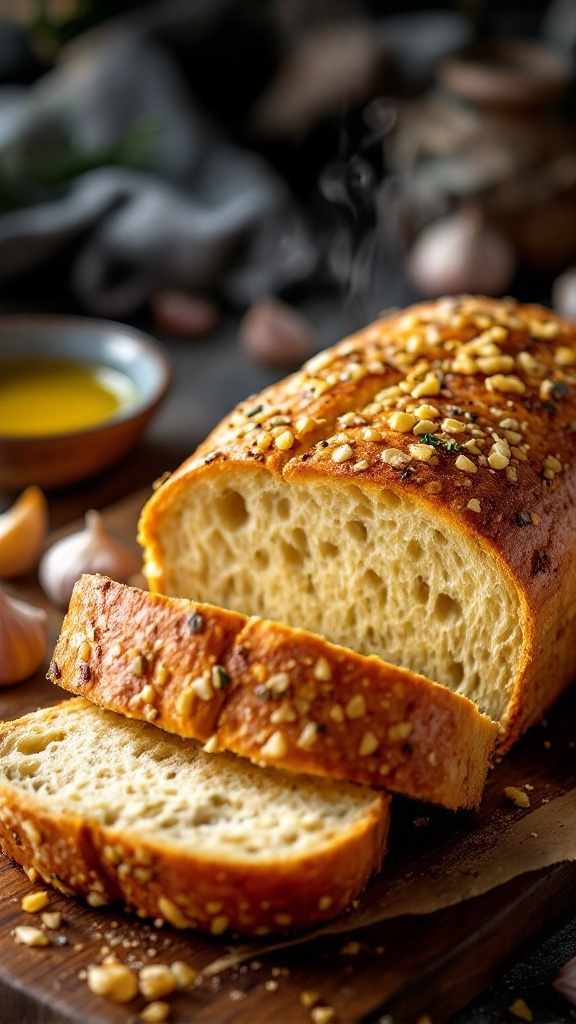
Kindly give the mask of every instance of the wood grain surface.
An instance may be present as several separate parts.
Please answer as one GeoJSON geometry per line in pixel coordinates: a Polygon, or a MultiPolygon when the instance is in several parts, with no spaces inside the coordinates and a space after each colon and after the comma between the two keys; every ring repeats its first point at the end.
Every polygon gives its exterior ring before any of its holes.
{"type": "MultiPolygon", "coordinates": [[[[145,1003],[139,997],[127,1006],[116,1006],[89,992],[83,972],[110,951],[135,967],[183,959],[200,973],[195,986],[169,997],[172,1024],[307,1024],[312,1012],[301,1001],[301,992],[318,992],[321,1005],[335,1008],[334,1024],[374,1024],[381,1020],[413,1024],[426,1014],[437,1024],[465,1005],[501,971],[511,955],[576,912],[576,863],[566,863],[523,875],[480,896],[428,915],[412,915],[388,920],[353,933],[328,937],[273,953],[263,953],[255,943],[249,960],[224,973],[206,977],[201,973],[231,947],[229,941],[157,927],[117,908],[94,910],[79,902],[51,892],[50,909],[60,910],[65,923],[47,948],[17,946],[11,933],[16,925],[38,923],[19,906],[22,896],[36,889],[17,866],[0,856],[0,1024],[41,1024],[135,1022],[145,1003]]],[[[547,727],[536,726],[490,774],[482,805],[477,812],[456,814],[398,798],[394,807],[391,841],[384,871],[390,879],[419,874],[425,878],[458,842],[495,837],[506,824],[575,787],[576,692],[573,688],[549,714],[547,727]],[[531,783],[529,810],[516,808],[502,797],[503,786],[531,783]]],[[[43,669],[30,682],[0,691],[0,717],[8,719],[66,696],[44,679],[43,669]]],[[[108,527],[118,536],[134,544],[137,516],[147,492],[140,492],[104,512],[108,527]]],[[[5,589],[48,609],[52,642],[59,631],[62,613],[49,606],[32,576],[5,589]]],[[[376,879],[362,898],[369,903],[382,883],[376,879]]]]}

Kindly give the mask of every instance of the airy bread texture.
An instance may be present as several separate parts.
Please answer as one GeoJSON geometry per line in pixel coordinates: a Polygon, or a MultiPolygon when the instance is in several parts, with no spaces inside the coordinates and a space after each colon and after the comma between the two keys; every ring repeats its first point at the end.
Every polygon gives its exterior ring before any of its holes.
{"type": "Polygon", "coordinates": [[[222,605],[318,632],[332,641],[418,672],[470,698],[499,724],[504,748],[536,721],[576,674],[576,328],[541,307],[467,296],[428,303],[381,320],[308,362],[303,370],[239,406],[151,498],[141,516],[140,537],[145,550],[145,568],[151,589],[222,605]]]}
{"type": "Polygon", "coordinates": [[[318,636],[261,619],[250,619],[215,607],[143,592],[97,575],[85,575],[76,585],[47,676],[54,682],[109,709],[149,721],[169,731],[208,742],[209,749],[228,749],[261,763],[378,786],[453,808],[479,804],[496,736],[496,726],[467,699],[417,675],[326,642],[318,636]]]}
{"type": "Polygon", "coordinates": [[[231,929],[254,935],[304,926],[336,916],[361,892],[372,872],[381,866],[388,827],[389,797],[355,785],[256,767],[230,754],[206,754],[196,742],[169,736],[149,724],[130,721],[77,698],[2,725],[0,733],[0,840],[3,852],[66,894],[84,894],[92,908],[122,899],[143,915],[164,919],[177,928],[198,927],[217,935],[231,929]]]}

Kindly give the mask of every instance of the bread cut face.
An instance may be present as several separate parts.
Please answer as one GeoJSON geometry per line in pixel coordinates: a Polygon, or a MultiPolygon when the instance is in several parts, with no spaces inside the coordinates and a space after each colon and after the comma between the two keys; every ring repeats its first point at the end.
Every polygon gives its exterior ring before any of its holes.
{"type": "Polygon", "coordinates": [[[358,786],[258,767],[231,754],[207,754],[197,742],[170,736],[146,723],[132,721],[77,698],[2,726],[0,734],[0,836],[3,850],[29,870],[33,866],[42,878],[68,893],[85,893],[93,907],[121,898],[151,917],[162,917],[178,927],[198,926],[217,934],[230,928],[253,934],[306,925],[338,914],[362,889],[373,870],[380,868],[388,825],[388,797],[358,786]]]}
{"type": "Polygon", "coordinates": [[[181,595],[306,628],[359,653],[376,654],[395,665],[408,668],[467,696],[495,721],[502,719],[518,669],[523,637],[523,608],[518,589],[496,559],[478,540],[428,508],[388,488],[314,481],[289,482],[264,470],[237,469],[198,481],[162,516],[162,589],[166,594],[181,595]]]}

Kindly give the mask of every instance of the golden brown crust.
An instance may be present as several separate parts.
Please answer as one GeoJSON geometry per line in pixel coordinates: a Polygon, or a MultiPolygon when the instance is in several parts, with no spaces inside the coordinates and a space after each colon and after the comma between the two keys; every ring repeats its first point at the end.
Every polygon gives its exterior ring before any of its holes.
{"type": "Polygon", "coordinates": [[[471,534],[497,558],[504,573],[517,591],[523,610],[524,645],[502,729],[507,747],[538,718],[573,678],[575,670],[576,604],[576,327],[540,306],[465,296],[420,305],[379,321],[319,357],[316,363],[238,408],[152,498],[143,511],[140,528],[152,589],[162,589],[162,510],[179,499],[198,477],[223,473],[232,464],[249,472],[255,463],[288,480],[357,483],[369,490],[385,488],[408,495],[457,529],[471,534]],[[285,451],[276,450],[277,438],[263,451],[259,449],[258,435],[275,433],[268,411],[276,403],[295,442],[285,451]],[[299,434],[296,423],[307,414],[321,420],[309,434],[299,434]],[[425,404],[433,408],[429,418],[420,410],[425,404]],[[357,378],[356,383],[342,380],[346,373],[357,378]],[[336,448],[347,447],[335,460],[336,448]]]}
{"type": "Polygon", "coordinates": [[[76,586],[49,671],[49,679],[109,709],[150,722],[178,735],[211,741],[212,747],[226,749],[265,764],[382,787],[451,808],[476,806],[480,800],[497,729],[470,701],[425,678],[387,664],[375,657],[364,657],[304,631],[194,603],[136,590],[99,576],[84,576],[76,586]],[[198,624],[194,633],[188,627],[191,618],[198,624]],[[142,672],[134,675],[134,662],[142,672]]]}
{"type": "Polygon", "coordinates": [[[76,584],[48,672],[49,679],[112,710],[121,710],[128,716],[162,724],[158,715],[179,718],[176,706],[182,690],[187,689],[187,713],[194,722],[194,730],[181,733],[205,741],[212,735],[227,693],[217,670],[245,622],[245,616],[211,606],[205,610],[186,600],[168,599],[119,584],[102,576],[85,576],[76,584]],[[208,677],[205,685],[190,686],[206,672],[208,677]],[[96,696],[101,687],[105,692],[99,701],[96,696]]]}
{"type": "MultiPolygon", "coordinates": [[[[382,793],[363,817],[337,834],[317,853],[253,863],[238,859],[202,856],[193,849],[183,852],[159,841],[134,836],[80,816],[51,812],[41,798],[24,793],[6,779],[0,780],[0,847],[28,872],[33,868],[43,880],[67,895],[85,895],[93,908],[121,899],[142,915],[163,919],[177,927],[195,927],[217,934],[230,930],[256,935],[304,927],[336,917],[364,888],[371,874],[381,867],[389,825],[389,797],[382,793]]],[[[26,719],[2,724],[2,735],[19,728],[26,719]]],[[[58,713],[58,707],[43,712],[47,720],[58,713]]]]}

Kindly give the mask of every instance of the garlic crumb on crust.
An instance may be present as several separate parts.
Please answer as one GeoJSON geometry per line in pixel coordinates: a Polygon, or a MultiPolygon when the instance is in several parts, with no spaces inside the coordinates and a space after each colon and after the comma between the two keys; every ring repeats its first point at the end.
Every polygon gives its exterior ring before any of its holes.
{"type": "Polygon", "coordinates": [[[441,298],[384,318],[312,357],[294,375],[239,404],[182,468],[247,457],[291,474],[298,462],[307,473],[321,471],[342,479],[368,478],[402,487],[450,507],[473,520],[475,529],[492,534],[504,516],[515,527],[521,486],[531,488],[534,502],[555,486],[572,456],[576,423],[576,328],[544,307],[462,294],[441,298]]]}
{"type": "MultiPolygon", "coordinates": [[[[377,322],[356,341],[354,358],[373,364],[376,357],[393,381],[380,388],[374,380],[369,401],[340,415],[322,437],[298,456],[306,474],[318,472],[330,461],[330,475],[348,479],[364,472],[378,481],[429,495],[441,494],[441,501],[461,511],[473,509],[475,526],[488,532],[502,520],[502,496],[511,525],[517,526],[519,483],[532,490],[533,504],[556,484],[573,455],[576,426],[576,328],[542,307],[464,296],[415,307],[395,317],[377,322]],[[467,490],[465,501],[459,494],[467,490]]],[[[318,375],[339,364],[339,352],[350,352],[351,339],[329,351],[312,367],[318,375]]],[[[526,509],[530,526],[534,524],[535,507],[526,509]]]]}

